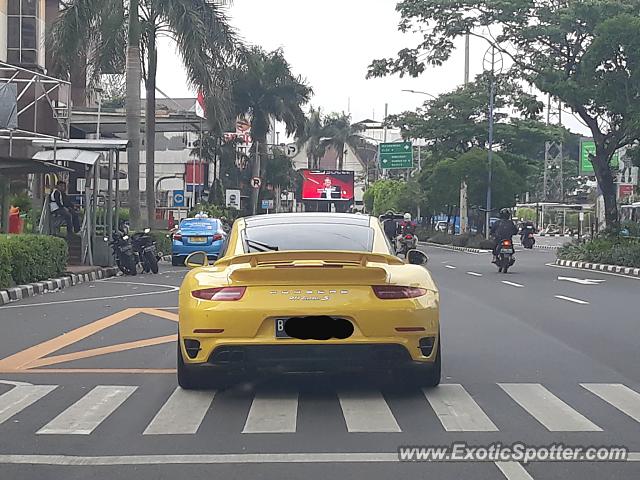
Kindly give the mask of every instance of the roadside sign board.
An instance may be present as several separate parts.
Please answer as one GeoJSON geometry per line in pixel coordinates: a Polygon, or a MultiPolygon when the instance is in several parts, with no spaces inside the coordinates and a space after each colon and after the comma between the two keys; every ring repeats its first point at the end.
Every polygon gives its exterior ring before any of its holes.
{"type": "Polygon", "coordinates": [[[229,208],[240,209],[241,195],[241,191],[238,189],[226,189],[226,206],[229,208]]]}
{"type": "Polygon", "coordinates": [[[274,208],[274,201],[271,199],[265,199],[261,201],[261,203],[262,209],[266,210],[270,210],[274,208]]]}
{"type": "Polygon", "coordinates": [[[299,150],[297,144],[294,143],[286,145],[285,149],[285,153],[287,157],[292,158],[296,156],[298,154],[299,150]]]}
{"type": "Polygon", "coordinates": [[[173,206],[176,207],[184,207],[185,205],[185,197],[184,190],[173,190],[173,206]]]}
{"type": "Polygon", "coordinates": [[[259,189],[261,186],[262,182],[260,178],[258,177],[253,177],[251,181],[251,184],[252,188],[257,189],[259,189]]]}
{"type": "Polygon", "coordinates": [[[413,168],[413,147],[411,142],[397,142],[393,143],[380,143],[378,153],[380,164],[382,169],[408,169],[413,168]]]}
{"type": "MultiPolygon", "coordinates": [[[[595,176],[594,169],[590,159],[591,156],[595,156],[596,150],[595,142],[589,138],[582,138],[580,146],[580,153],[579,174],[585,176],[595,176]]],[[[620,157],[618,152],[616,152],[613,157],[611,162],[611,166],[614,170],[619,168],[620,157]]]]}

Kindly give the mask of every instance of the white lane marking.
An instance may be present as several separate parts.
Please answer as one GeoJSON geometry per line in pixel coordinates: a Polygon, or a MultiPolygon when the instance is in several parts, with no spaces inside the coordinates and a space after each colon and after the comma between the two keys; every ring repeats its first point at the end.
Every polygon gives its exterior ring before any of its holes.
{"type": "Polygon", "coordinates": [[[583,269],[584,268],[557,265],[553,263],[546,263],[545,266],[562,269],[575,270],[573,271],[587,272],[591,275],[592,274],[607,275],[613,276],[640,281],[640,277],[638,277],[622,274],[597,270],[583,269]]]}
{"type": "MultiPolygon", "coordinates": [[[[353,463],[399,463],[398,452],[365,453],[355,452],[353,453],[320,453],[220,454],[145,455],[97,456],[43,455],[34,454],[30,455],[4,454],[0,455],[0,464],[37,465],[68,466],[121,466],[144,465],[163,465],[167,464],[176,465],[215,464],[266,464],[353,463]]],[[[640,462],[640,452],[629,452],[626,462],[640,462]]],[[[489,463],[472,460],[462,460],[456,459],[455,463],[465,462],[474,463],[489,463]]],[[[512,477],[511,480],[530,480],[526,477],[512,477]]],[[[556,460],[537,461],[535,463],[548,463],[556,460]]],[[[438,463],[451,461],[452,460],[433,460],[438,463]]]]}
{"type": "Polygon", "coordinates": [[[96,387],[38,431],[37,434],[89,435],[96,428],[110,415],[136,390],[137,386],[101,386],[96,387]]]}
{"type": "Polygon", "coordinates": [[[524,288],[524,285],[513,282],[507,281],[500,282],[506,285],[518,288],[524,288]]]}
{"type": "Polygon", "coordinates": [[[531,476],[520,463],[512,462],[496,462],[495,464],[502,473],[507,480],[535,480],[531,476]]]}
{"type": "Polygon", "coordinates": [[[291,393],[265,394],[258,393],[253,399],[247,419],[243,429],[242,433],[295,433],[297,424],[298,402],[298,392],[291,393]]]}
{"type": "Polygon", "coordinates": [[[57,385],[46,385],[30,386],[20,385],[1,395],[0,396],[0,425],[10,418],[36,402],[55,389],[57,385]]]}
{"type": "Polygon", "coordinates": [[[622,384],[583,384],[581,386],[590,391],[602,399],[638,422],[640,422],[640,393],[637,392],[622,384]]]}
{"type": "Polygon", "coordinates": [[[484,275],[479,273],[473,272],[465,272],[469,275],[477,277],[481,277],[484,275]]]}
{"type": "Polygon", "coordinates": [[[446,384],[433,389],[423,389],[424,394],[446,431],[455,431],[457,432],[468,431],[480,432],[485,431],[498,431],[498,429],[463,386],[458,384],[446,384]]]}
{"type": "Polygon", "coordinates": [[[161,408],[142,434],[147,435],[164,435],[187,434],[195,434],[209,409],[215,395],[216,391],[190,391],[184,390],[178,387],[172,394],[161,408]]]}
{"type": "Polygon", "coordinates": [[[540,384],[499,383],[498,385],[519,405],[550,431],[602,431],[602,429],[565,403],[540,384]]]}
{"type": "Polygon", "coordinates": [[[380,392],[340,392],[338,395],[344,418],[349,432],[402,432],[388,405],[380,392]]]}
{"type": "Polygon", "coordinates": [[[445,265],[445,268],[451,269],[455,269],[458,267],[450,265],[445,265]]]}
{"type": "Polygon", "coordinates": [[[558,281],[566,281],[583,285],[598,285],[604,282],[606,282],[606,280],[602,279],[601,280],[591,279],[584,279],[569,277],[557,276],[558,281]]]}
{"type": "Polygon", "coordinates": [[[69,300],[63,300],[48,302],[43,302],[31,304],[27,304],[7,305],[0,307],[0,310],[15,308],[22,308],[37,307],[53,305],[58,305],[74,303],[78,303],[117,299],[156,295],[162,295],[179,291],[180,287],[167,285],[154,284],[154,286],[166,288],[166,290],[155,292],[150,292],[100,297],[69,300]]]}
{"type": "Polygon", "coordinates": [[[555,295],[555,298],[563,300],[577,304],[582,305],[589,305],[589,302],[583,300],[577,299],[574,298],[561,295],[555,295]]]}
{"type": "Polygon", "coordinates": [[[0,380],[0,384],[3,384],[15,386],[32,386],[33,384],[26,382],[15,381],[7,380],[0,380]]]}

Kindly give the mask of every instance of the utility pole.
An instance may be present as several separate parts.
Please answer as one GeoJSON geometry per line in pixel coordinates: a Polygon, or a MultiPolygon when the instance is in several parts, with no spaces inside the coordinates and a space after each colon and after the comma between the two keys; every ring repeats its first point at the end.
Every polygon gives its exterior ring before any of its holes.
{"type": "Polygon", "coordinates": [[[489,115],[488,155],[488,179],[486,204],[485,238],[489,239],[490,221],[492,206],[492,181],[494,130],[494,119],[496,86],[495,75],[501,72],[503,67],[503,58],[500,52],[496,52],[496,48],[493,44],[485,54],[483,61],[484,66],[490,73],[489,115]]]}
{"type": "MultiPolygon", "coordinates": [[[[460,233],[463,234],[468,232],[468,195],[467,190],[468,188],[466,178],[463,178],[460,187],[460,233]]],[[[466,33],[465,40],[465,60],[464,81],[464,85],[467,86],[470,80],[470,35],[466,33]]]]}

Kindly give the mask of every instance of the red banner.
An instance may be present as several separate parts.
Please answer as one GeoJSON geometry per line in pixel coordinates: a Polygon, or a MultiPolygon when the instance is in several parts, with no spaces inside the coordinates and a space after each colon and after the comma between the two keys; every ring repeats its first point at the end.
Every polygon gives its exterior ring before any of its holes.
{"type": "Polygon", "coordinates": [[[186,169],[185,180],[186,184],[190,184],[205,185],[205,163],[195,162],[190,162],[186,164],[186,169]]]}
{"type": "Polygon", "coordinates": [[[304,179],[302,189],[302,196],[303,200],[318,200],[351,201],[354,197],[354,171],[320,171],[302,170],[304,179]]]}

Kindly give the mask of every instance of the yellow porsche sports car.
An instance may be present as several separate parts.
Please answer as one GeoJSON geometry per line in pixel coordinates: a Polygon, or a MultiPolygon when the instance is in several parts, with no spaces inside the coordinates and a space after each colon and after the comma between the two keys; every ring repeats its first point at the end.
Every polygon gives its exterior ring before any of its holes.
{"type": "Polygon", "coordinates": [[[193,253],[186,261],[191,270],[185,277],[179,293],[179,331],[177,371],[179,385],[186,389],[225,382],[228,375],[241,371],[267,369],[282,371],[319,371],[360,367],[369,370],[401,371],[405,378],[415,380],[426,386],[434,386],[440,383],[441,363],[438,290],[426,268],[427,256],[419,250],[409,251],[408,264],[394,255],[378,219],[362,215],[319,213],[302,213],[259,216],[236,220],[218,260],[210,266],[205,253],[193,253]]]}

